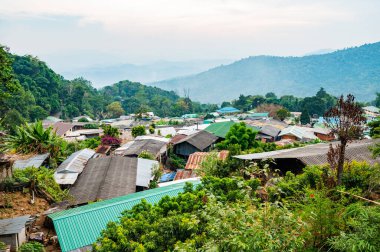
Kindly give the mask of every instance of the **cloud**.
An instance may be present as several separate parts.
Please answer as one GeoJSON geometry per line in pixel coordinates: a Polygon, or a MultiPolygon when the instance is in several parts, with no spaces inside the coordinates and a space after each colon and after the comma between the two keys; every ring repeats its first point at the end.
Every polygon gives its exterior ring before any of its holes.
{"type": "Polygon", "coordinates": [[[101,24],[106,29],[112,32],[149,32],[159,28],[162,32],[175,30],[179,27],[186,31],[195,27],[199,32],[207,32],[215,27],[224,26],[232,31],[237,27],[248,28],[257,30],[275,27],[291,27],[311,25],[316,25],[333,20],[350,18],[350,14],[340,10],[333,10],[328,6],[328,1],[316,2],[306,1],[306,5],[299,1],[280,1],[268,0],[264,1],[244,0],[231,1],[201,0],[140,0],[136,1],[128,0],[114,0],[110,1],[102,0],[34,0],[3,0],[0,9],[0,14],[9,18],[45,18],[51,16],[79,16],[78,26],[83,26],[96,23],[101,24]]]}

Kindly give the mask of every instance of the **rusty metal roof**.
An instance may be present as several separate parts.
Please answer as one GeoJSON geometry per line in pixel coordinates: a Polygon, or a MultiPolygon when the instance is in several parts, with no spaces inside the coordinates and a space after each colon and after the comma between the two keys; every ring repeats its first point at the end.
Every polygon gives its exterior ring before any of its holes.
{"type": "MultiPolygon", "coordinates": [[[[197,169],[201,168],[201,165],[203,161],[205,161],[207,156],[210,155],[210,152],[196,152],[190,155],[186,164],[185,169],[197,169]]],[[[217,153],[219,159],[224,160],[228,157],[229,152],[227,150],[223,150],[223,151],[217,153]]]]}

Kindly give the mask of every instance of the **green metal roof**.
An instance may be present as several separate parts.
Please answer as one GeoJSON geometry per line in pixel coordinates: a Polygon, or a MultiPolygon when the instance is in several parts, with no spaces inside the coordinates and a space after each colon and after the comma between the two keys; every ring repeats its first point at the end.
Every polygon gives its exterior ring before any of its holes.
{"type": "Polygon", "coordinates": [[[267,112],[264,112],[260,113],[252,113],[248,116],[251,117],[268,117],[269,115],[269,113],[267,112]]]}
{"type": "Polygon", "coordinates": [[[215,135],[219,137],[224,138],[226,137],[226,135],[232,126],[233,125],[236,123],[232,121],[228,121],[226,122],[213,123],[211,124],[204,130],[215,135]]]}
{"type": "MultiPolygon", "coordinates": [[[[64,252],[84,247],[93,244],[100,235],[101,231],[106,228],[107,223],[111,221],[117,221],[124,210],[129,210],[143,199],[152,204],[156,203],[164,196],[176,196],[178,193],[183,192],[184,183],[180,183],[153,189],[131,194],[103,201],[90,204],[80,207],[74,208],[48,215],[53,221],[61,249],[64,252]]],[[[201,182],[197,181],[193,185],[199,184],[201,182]]]]}
{"type": "MultiPolygon", "coordinates": [[[[228,121],[226,122],[211,123],[208,127],[204,130],[215,135],[221,138],[225,138],[230,129],[236,122],[232,121],[228,121]]],[[[250,125],[246,125],[247,127],[252,129],[254,131],[259,131],[259,128],[250,125]]]]}

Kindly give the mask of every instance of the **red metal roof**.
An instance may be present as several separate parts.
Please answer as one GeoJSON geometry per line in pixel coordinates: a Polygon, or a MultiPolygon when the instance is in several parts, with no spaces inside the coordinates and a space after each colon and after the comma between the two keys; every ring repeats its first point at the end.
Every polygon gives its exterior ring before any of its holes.
{"type": "Polygon", "coordinates": [[[174,180],[179,180],[183,179],[192,178],[196,177],[196,174],[194,170],[177,170],[176,176],[175,176],[174,180]]]}
{"type": "MultiPolygon", "coordinates": [[[[195,152],[189,156],[185,169],[199,169],[201,164],[206,158],[210,153],[208,152],[195,152]]],[[[218,155],[219,159],[224,160],[228,157],[229,152],[226,150],[222,150],[224,151],[218,152],[218,155]]]]}

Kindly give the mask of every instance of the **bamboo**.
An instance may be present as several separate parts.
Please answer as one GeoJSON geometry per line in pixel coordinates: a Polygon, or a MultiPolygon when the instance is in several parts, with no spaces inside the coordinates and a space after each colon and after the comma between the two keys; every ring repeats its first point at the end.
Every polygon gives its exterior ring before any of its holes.
{"type": "Polygon", "coordinates": [[[347,194],[352,196],[366,201],[369,202],[373,203],[377,205],[380,205],[380,202],[375,201],[367,199],[363,197],[357,195],[342,191],[338,190],[336,191],[340,192],[344,194],[347,194]]]}

